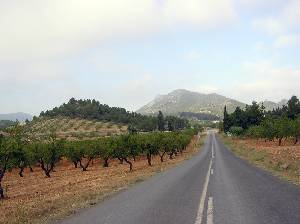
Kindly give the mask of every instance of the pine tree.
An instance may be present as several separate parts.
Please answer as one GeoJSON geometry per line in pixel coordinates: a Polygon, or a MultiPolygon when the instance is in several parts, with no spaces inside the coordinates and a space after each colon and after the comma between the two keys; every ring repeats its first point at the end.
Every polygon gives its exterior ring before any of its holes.
{"type": "Polygon", "coordinates": [[[165,129],[165,123],[163,114],[160,110],[158,116],[158,130],[160,131],[164,131],[165,129]]]}
{"type": "Polygon", "coordinates": [[[231,124],[231,120],[229,114],[228,114],[226,106],[224,108],[224,114],[223,123],[224,131],[225,133],[229,131],[230,127],[232,126],[231,124]]]}

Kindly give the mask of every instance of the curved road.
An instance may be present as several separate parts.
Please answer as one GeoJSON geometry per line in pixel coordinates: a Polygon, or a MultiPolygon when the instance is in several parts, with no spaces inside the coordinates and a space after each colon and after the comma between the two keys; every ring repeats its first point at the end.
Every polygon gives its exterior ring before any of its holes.
{"type": "Polygon", "coordinates": [[[300,224],[300,187],[284,182],[236,157],[229,151],[215,135],[213,132],[209,133],[202,151],[198,155],[174,168],[159,174],[116,195],[92,208],[83,211],[60,222],[62,224],[146,224],[211,224],[215,223],[220,224],[300,224]]]}

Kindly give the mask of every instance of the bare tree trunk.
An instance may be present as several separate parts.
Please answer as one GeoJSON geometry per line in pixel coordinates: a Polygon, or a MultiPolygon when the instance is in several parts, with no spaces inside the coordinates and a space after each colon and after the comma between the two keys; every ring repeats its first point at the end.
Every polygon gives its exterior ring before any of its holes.
{"type": "Polygon", "coordinates": [[[147,153],[147,161],[149,166],[152,166],[151,159],[151,154],[149,153],[147,153]]]}
{"type": "Polygon", "coordinates": [[[23,174],[25,167],[23,166],[19,166],[19,170],[20,168],[19,172],[19,176],[21,177],[25,176],[23,174]]]}
{"type": "Polygon", "coordinates": [[[295,146],[298,142],[298,136],[296,136],[294,140],[294,144],[295,146]]]}
{"type": "Polygon", "coordinates": [[[108,160],[110,159],[108,158],[104,158],[104,162],[103,167],[108,167],[109,165],[108,160]]]}
{"type": "Polygon", "coordinates": [[[50,177],[50,172],[53,171],[54,167],[54,164],[52,163],[50,164],[50,168],[48,164],[45,166],[44,162],[41,158],[40,161],[41,167],[44,172],[46,176],[46,177],[50,178],[51,176],[50,177]]]}
{"type": "Polygon", "coordinates": [[[78,161],[73,161],[74,167],[77,168],[78,168],[78,161]]]}
{"type": "Polygon", "coordinates": [[[132,161],[127,160],[127,158],[123,158],[124,161],[129,164],[130,168],[130,171],[132,171],[133,166],[131,162],[132,161]]]}
{"type": "Polygon", "coordinates": [[[174,152],[172,151],[173,152],[169,153],[169,159],[171,159],[172,161],[174,152]]]}
{"type": "Polygon", "coordinates": [[[159,154],[160,158],[160,161],[163,162],[164,162],[163,158],[164,158],[165,153],[166,154],[165,150],[162,154],[159,154]]]}
{"type": "Polygon", "coordinates": [[[86,164],[85,165],[81,163],[83,162],[80,160],[79,161],[80,166],[82,169],[82,171],[87,171],[87,169],[90,163],[93,158],[89,158],[86,164]]]}
{"type": "Polygon", "coordinates": [[[281,146],[282,142],[282,138],[279,138],[279,146],[281,146]]]}
{"type": "Polygon", "coordinates": [[[33,168],[30,166],[29,165],[30,172],[34,172],[33,168]]]}
{"type": "Polygon", "coordinates": [[[0,184],[0,199],[4,199],[4,194],[3,189],[1,185],[1,181],[0,184]]]}
{"type": "Polygon", "coordinates": [[[0,168],[0,199],[4,199],[4,192],[2,186],[2,180],[4,176],[4,170],[1,170],[0,168]]]}

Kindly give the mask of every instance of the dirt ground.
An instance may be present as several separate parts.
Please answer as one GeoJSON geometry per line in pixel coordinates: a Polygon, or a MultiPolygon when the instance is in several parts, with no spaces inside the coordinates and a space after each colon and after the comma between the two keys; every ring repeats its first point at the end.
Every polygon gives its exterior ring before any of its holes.
{"type": "Polygon", "coordinates": [[[125,164],[119,164],[119,161],[111,161],[108,168],[102,168],[102,161],[94,161],[93,165],[86,172],[82,172],[80,168],[75,169],[69,161],[62,160],[51,175],[51,178],[45,178],[44,174],[39,167],[35,167],[33,174],[26,170],[23,178],[19,177],[16,169],[6,174],[3,181],[3,185],[7,199],[0,201],[0,223],[46,223],[50,220],[56,219],[73,213],[79,208],[90,207],[104,198],[133,184],[144,180],[145,178],[155,174],[175,165],[189,158],[199,151],[199,145],[203,143],[204,136],[199,139],[196,136],[192,141],[187,150],[181,155],[176,156],[173,160],[169,160],[166,155],[165,162],[161,163],[158,156],[153,158],[153,167],[148,167],[146,158],[138,158],[134,165],[133,171],[129,173],[129,167],[125,164]]]}
{"type": "Polygon", "coordinates": [[[225,141],[233,146],[233,151],[237,153],[240,156],[247,159],[256,164],[272,172],[278,176],[294,183],[300,185],[300,144],[294,145],[292,139],[283,140],[281,147],[278,145],[278,141],[266,141],[263,139],[244,139],[236,138],[224,137],[225,141]]]}

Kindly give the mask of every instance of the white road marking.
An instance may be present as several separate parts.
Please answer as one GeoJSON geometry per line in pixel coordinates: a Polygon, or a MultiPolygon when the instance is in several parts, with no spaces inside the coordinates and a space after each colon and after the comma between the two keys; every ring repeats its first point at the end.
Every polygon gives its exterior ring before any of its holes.
{"type": "Polygon", "coordinates": [[[214,171],[214,169],[211,169],[211,175],[213,175],[214,171]]]}
{"type": "Polygon", "coordinates": [[[212,153],[212,159],[214,159],[214,148],[212,144],[212,151],[211,149],[212,153]]]}
{"type": "Polygon", "coordinates": [[[204,185],[201,197],[200,202],[196,219],[195,224],[201,224],[203,218],[203,214],[205,202],[206,197],[207,193],[208,186],[211,170],[212,164],[212,160],[211,158],[207,174],[206,176],[204,185]]]}
{"type": "Polygon", "coordinates": [[[213,224],[213,197],[209,197],[208,201],[207,216],[207,224],[213,224]]]}

